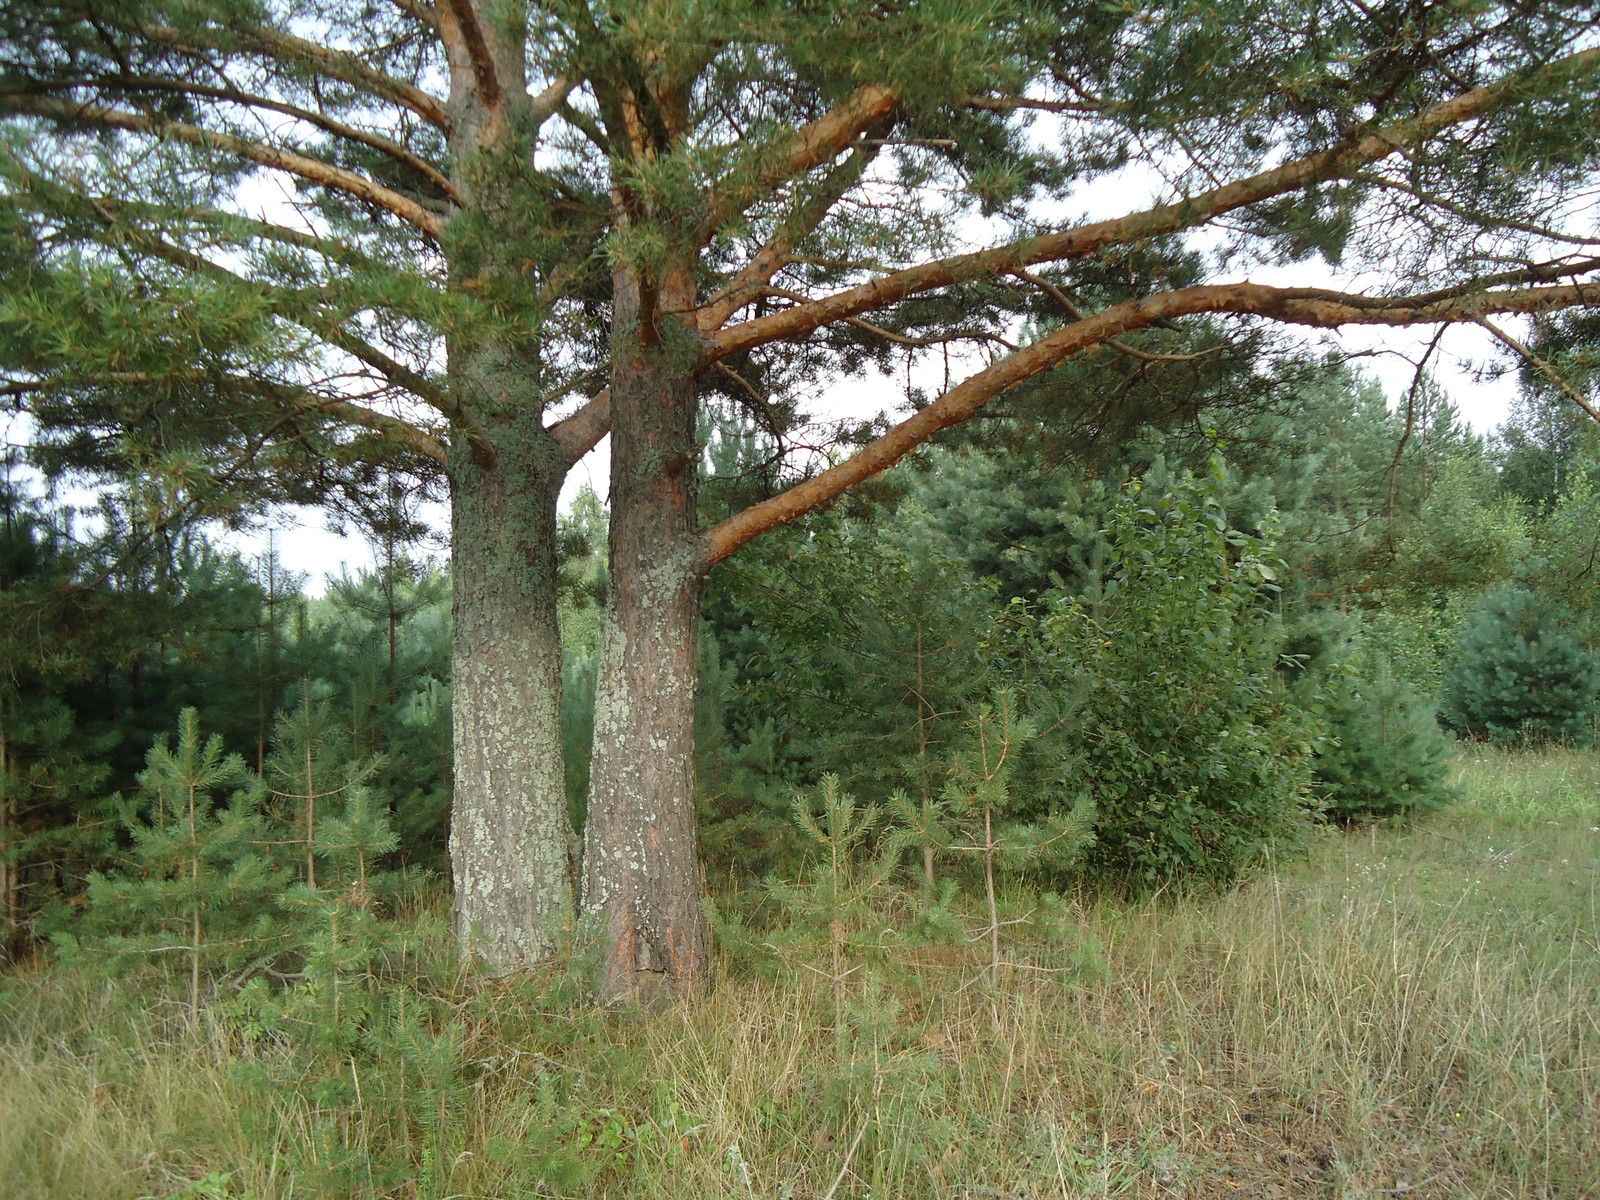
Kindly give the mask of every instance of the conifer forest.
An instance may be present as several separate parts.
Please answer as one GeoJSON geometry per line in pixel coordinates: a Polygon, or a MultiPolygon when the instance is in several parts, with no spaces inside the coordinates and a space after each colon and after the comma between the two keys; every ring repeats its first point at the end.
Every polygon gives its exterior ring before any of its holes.
{"type": "Polygon", "coordinates": [[[0,8],[0,1152],[0,1196],[267,1200],[337,1197],[1594,1197],[1600,1164],[1600,13],[1576,0],[11,0],[0,8]],[[370,552],[371,568],[326,575],[285,565],[296,515],[314,512],[370,552]]]}

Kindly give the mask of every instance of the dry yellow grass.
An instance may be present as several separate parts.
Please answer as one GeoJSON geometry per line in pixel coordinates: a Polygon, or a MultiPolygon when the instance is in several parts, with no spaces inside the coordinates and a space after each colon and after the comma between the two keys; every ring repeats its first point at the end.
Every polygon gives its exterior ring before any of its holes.
{"type": "Polygon", "coordinates": [[[434,1022],[459,1021],[461,1087],[419,1116],[414,1065],[350,1060],[353,1087],[295,1087],[283,1045],[245,1042],[221,1015],[197,1031],[98,982],[39,972],[0,983],[0,1194],[9,1197],[295,1197],[372,1192],[415,1196],[995,1197],[1600,1197],[1600,762],[1586,755],[1481,756],[1463,765],[1471,800],[1415,826],[1331,836],[1309,856],[1218,899],[1077,904],[1013,931],[1006,985],[989,987],[983,947],[939,951],[851,977],[854,1021],[846,1039],[835,1037],[831,985],[805,971],[770,980],[734,970],[699,1004],[647,1014],[606,1014],[549,1002],[540,982],[459,984],[433,1003],[434,1022]]]}

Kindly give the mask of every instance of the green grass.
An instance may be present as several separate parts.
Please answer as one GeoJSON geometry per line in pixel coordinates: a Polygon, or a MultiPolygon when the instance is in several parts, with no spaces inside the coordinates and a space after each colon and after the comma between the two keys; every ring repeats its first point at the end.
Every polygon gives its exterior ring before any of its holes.
{"type": "Polygon", "coordinates": [[[570,1001],[570,975],[490,982],[453,972],[445,955],[405,964],[407,1032],[379,1020],[356,1043],[318,1046],[308,1034],[256,1026],[224,999],[194,1028],[176,999],[81,972],[35,968],[0,979],[0,1194],[7,1197],[612,1196],[801,1197],[1593,1197],[1600,1189],[1600,757],[1474,753],[1460,764],[1466,801],[1415,824],[1331,834],[1305,859],[1211,901],[1071,902],[1013,927],[1005,987],[987,985],[983,946],[929,947],[850,978],[851,1028],[836,1037],[832,985],[803,968],[765,979],[734,963],[700,1003],[649,1013],[604,1013],[570,1001]]]}

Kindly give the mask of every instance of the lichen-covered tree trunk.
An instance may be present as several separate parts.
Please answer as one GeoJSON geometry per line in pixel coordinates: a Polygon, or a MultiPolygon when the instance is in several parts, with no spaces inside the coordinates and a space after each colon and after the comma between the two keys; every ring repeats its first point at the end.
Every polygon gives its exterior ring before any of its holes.
{"type": "Polygon", "coordinates": [[[610,567],[606,621],[599,665],[589,806],[585,829],[583,912],[597,927],[605,951],[602,991],[607,998],[641,998],[697,991],[708,969],[708,939],[701,896],[694,809],[693,717],[702,570],[695,524],[697,458],[693,337],[668,314],[687,311],[692,292],[686,275],[651,297],[624,275],[616,286],[618,336],[613,342],[610,567]]]}
{"type": "Polygon", "coordinates": [[[574,917],[573,835],[566,802],[560,721],[562,655],[556,603],[556,502],[566,464],[531,410],[454,439],[451,464],[454,619],[453,668],[454,797],[450,842],[457,941],[495,968],[515,969],[547,958],[555,939],[574,917]]]}

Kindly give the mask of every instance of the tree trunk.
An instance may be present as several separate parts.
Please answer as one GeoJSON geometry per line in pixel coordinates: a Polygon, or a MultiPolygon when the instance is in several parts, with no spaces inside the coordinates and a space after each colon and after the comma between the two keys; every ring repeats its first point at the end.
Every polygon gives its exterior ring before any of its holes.
{"type": "Polygon", "coordinates": [[[16,949],[21,922],[19,877],[21,862],[13,843],[19,839],[18,824],[18,801],[15,789],[21,782],[10,778],[12,766],[7,729],[8,714],[0,707],[0,966],[9,965],[16,949]]]}
{"type": "Polygon", "coordinates": [[[533,411],[515,413],[474,436],[455,436],[450,467],[452,507],[454,798],[450,842],[457,941],[494,968],[517,969],[548,958],[555,939],[573,920],[573,835],[566,802],[560,719],[562,654],[556,602],[555,504],[566,465],[533,411]]]}
{"type": "Polygon", "coordinates": [[[658,314],[688,311],[693,292],[686,275],[654,298],[619,271],[613,351],[610,564],[606,621],[599,662],[590,797],[585,832],[583,912],[597,926],[604,950],[603,996],[613,999],[692,993],[702,987],[708,968],[708,938],[701,897],[694,810],[694,713],[700,592],[703,575],[694,521],[698,454],[695,424],[694,346],[684,325],[658,314]]]}

